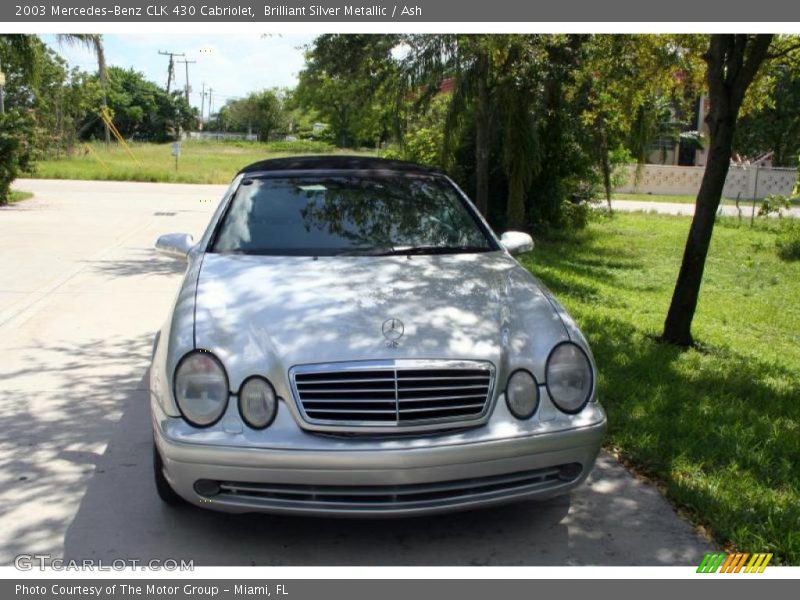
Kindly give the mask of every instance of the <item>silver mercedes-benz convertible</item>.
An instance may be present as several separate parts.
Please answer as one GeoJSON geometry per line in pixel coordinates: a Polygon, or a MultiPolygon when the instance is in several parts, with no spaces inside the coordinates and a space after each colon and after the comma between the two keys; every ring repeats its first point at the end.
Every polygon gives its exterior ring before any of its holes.
{"type": "Polygon", "coordinates": [[[420,165],[380,159],[336,156],[275,159],[252,164],[236,175],[199,242],[184,234],[166,234],[157,241],[158,250],[188,259],[188,268],[171,311],[154,344],[150,383],[156,489],[166,503],[188,502],[215,510],[343,516],[405,516],[471,508],[564,494],[580,484],[592,470],[606,427],[606,416],[596,397],[596,370],[589,346],[575,323],[548,290],[512,257],[534,247],[529,235],[512,231],[497,238],[464,193],[445,175],[420,165]]]}

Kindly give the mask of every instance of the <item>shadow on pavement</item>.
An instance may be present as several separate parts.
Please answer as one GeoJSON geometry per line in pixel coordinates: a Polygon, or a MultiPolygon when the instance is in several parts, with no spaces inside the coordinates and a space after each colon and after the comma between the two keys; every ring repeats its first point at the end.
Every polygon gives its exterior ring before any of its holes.
{"type": "Polygon", "coordinates": [[[123,416],[113,428],[106,451],[95,463],[96,470],[65,537],[64,556],[71,559],[95,558],[164,559],[193,560],[195,565],[562,565],[591,564],[698,564],[705,548],[655,490],[635,480],[610,457],[604,454],[588,483],[569,496],[538,503],[530,502],[489,509],[440,516],[393,520],[361,520],[288,517],[256,514],[230,515],[187,506],[176,509],[161,504],[154,491],[150,460],[151,436],[146,394],[138,391],[125,398],[123,416]]]}

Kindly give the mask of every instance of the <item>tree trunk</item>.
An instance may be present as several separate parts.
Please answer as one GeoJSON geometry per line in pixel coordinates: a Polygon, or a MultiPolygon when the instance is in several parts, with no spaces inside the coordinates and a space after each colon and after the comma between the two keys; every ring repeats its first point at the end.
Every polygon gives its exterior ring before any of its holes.
{"type": "MultiPolygon", "coordinates": [[[[104,50],[104,46],[101,35],[98,34],[93,37],[93,43],[98,63],[98,76],[102,92],[102,107],[104,114],[107,110],[107,98],[108,74],[104,50]]],[[[104,122],[104,136],[105,146],[109,148],[111,140],[110,129],[107,123],[104,122]]]]}
{"type": "Polygon", "coordinates": [[[520,176],[512,171],[509,175],[509,190],[506,214],[506,227],[510,230],[525,230],[526,226],[525,209],[525,190],[520,181],[520,176]]]}
{"type": "Polygon", "coordinates": [[[488,78],[488,56],[482,55],[479,59],[482,64],[478,78],[477,91],[476,138],[475,155],[476,167],[476,184],[475,203],[482,215],[486,216],[488,211],[489,185],[489,146],[491,121],[490,116],[490,104],[488,78]]]}
{"type": "Polygon", "coordinates": [[[611,167],[609,159],[608,137],[604,119],[599,117],[598,125],[599,129],[599,147],[601,163],[601,170],[603,181],[603,185],[609,213],[612,213],[612,202],[611,167]]]}
{"type": "Polygon", "coordinates": [[[666,318],[662,337],[663,341],[689,348],[693,343],[691,325],[697,304],[716,214],[729,168],[735,122],[732,118],[713,123],[709,122],[711,143],[709,150],[708,161],[696,202],[695,210],[685,248],[682,262],[668,313],[666,318]]]}
{"type": "Polygon", "coordinates": [[[696,202],[695,209],[679,273],[661,337],[662,341],[684,347],[694,345],[691,327],[697,304],[716,214],[729,168],[735,127],[744,97],[760,66],[766,58],[773,35],[714,34],[705,57],[707,64],[707,80],[709,91],[710,111],[706,118],[709,129],[710,144],[708,160],[696,202]]]}

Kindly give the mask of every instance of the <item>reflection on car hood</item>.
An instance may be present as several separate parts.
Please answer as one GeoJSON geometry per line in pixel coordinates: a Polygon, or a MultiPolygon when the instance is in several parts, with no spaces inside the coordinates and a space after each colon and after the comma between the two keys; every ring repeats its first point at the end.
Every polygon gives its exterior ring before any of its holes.
{"type": "Polygon", "coordinates": [[[556,342],[567,338],[564,326],[535,278],[515,261],[500,251],[474,254],[373,257],[362,256],[332,257],[289,257],[205,254],[197,287],[195,318],[195,342],[198,347],[214,351],[232,371],[232,385],[237,372],[277,363],[284,369],[298,364],[394,358],[436,358],[485,359],[497,364],[507,352],[531,352],[530,356],[542,355],[556,342]],[[405,330],[396,347],[389,347],[381,329],[386,319],[400,319],[405,330]]]}

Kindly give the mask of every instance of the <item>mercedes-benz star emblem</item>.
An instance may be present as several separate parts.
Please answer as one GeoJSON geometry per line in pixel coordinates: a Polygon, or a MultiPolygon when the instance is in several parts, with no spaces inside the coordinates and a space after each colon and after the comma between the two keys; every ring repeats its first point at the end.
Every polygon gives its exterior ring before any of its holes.
{"type": "Polygon", "coordinates": [[[382,327],[382,331],[383,335],[387,341],[387,346],[392,347],[396,347],[398,344],[398,340],[404,335],[404,326],[403,322],[395,318],[391,318],[383,322],[382,327]]]}

